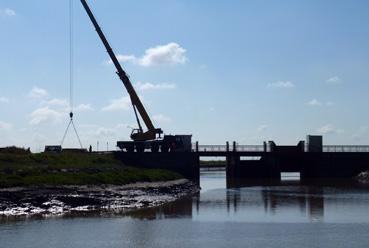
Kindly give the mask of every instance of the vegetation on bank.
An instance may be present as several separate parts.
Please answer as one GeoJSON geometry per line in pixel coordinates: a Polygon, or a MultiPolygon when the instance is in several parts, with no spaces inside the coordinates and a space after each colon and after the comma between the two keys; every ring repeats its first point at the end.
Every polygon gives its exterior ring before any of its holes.
{"type": "Polygon", "coordinates": [[[19,186],[43,186],[48,185],[52,186],[63,185],[97,185],[108,184],[121,185],[129,183],[147,181],[145,182],[174,180],[182,177],[178,174],[170,171],[158,169],[143,169],[125,165],[111,154],[83,153],[75,153],[69,152],[63,153],[42,153],[34,154],[25,149],[13,148],[0,149],[0,188],[19,186]]]}
{"type": "Polygon", "coordinates": [[[206,167],[213,168],[226,167],[226,161],[224,160],[200,160],[200,167],[206,167]]]}

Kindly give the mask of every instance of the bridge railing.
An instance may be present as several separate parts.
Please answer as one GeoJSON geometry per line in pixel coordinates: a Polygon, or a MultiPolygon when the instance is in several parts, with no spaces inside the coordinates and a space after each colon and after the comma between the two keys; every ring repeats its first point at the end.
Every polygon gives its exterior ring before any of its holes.
{"type": "MultiPolygon", "coordinates": [[[[221,152],[234,151],[234,147],[232,144],[228,146],[226,145],[198,145],[196,148],[196,144],[193,144],[192,148],[194,151],[203,152],[221,152]]],[[[264,150],[264,146],[262,145],[236,145],[235,147],[236,151],[243,152],[263,152],[264,150]]]]}
{"type": "Polygon", "coordinates": [[[369,152],[369,146],[357,145],[327,145],[323,146],[323,152],[369,152]]]}
{"type": "MultiPolygon", "coordinates": [[[[197,149],[199,149],[196,151],[203,152],[226,152],[227,150],[227,146],[225,145],[198,145],[197,149]]],[[[196,150],[196,146],[193,146],[193,150],[196,150]]]]}
{"type": "MultiPolygon", "coordinates": [[[[242,152],[265,152],[270,150],[266,146],[262,145],[241,145],[237,144],[215,145],[200,145],[197,143],[193,143],[192,146],[193,151],[204,152],[229,152],[233,151],[242,152]]],[[[369,145],[324,145],[323,148],[323,152],[369,152],[369,145]]],[[[308,151],[307,147],[305,147],[305,151],[308,151]]]]}
{"type": "Polygon", "coordinates": [[[236,145],[236,151],[249,152],[263,152],[265,148],[263,145],[236,145]]]}

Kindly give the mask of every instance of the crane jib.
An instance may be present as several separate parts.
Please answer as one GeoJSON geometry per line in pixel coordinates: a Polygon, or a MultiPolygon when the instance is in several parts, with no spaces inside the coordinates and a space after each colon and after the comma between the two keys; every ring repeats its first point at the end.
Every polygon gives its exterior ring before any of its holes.
{"type": "Polygon", "coordinates": [[[137,109],[148,130],[146,133],[143,133],[136,110],[135,113],[136,117],[139,127],[140,127],[140,131],[135,137],[140,140],[144,140],[155,139],[156,134],[161,134],[163,130],[154,127],[150,118],[142,103],[133,87],[131,82],[127,75],[121,66],[110,45],[101,29],[96,20],[93,14],[86,1],[87,0],[80,0],[89,17],[95,28],[111,59],[117,70],[117,74],[123,83],[129,95],[135,110],[137,109]]]}

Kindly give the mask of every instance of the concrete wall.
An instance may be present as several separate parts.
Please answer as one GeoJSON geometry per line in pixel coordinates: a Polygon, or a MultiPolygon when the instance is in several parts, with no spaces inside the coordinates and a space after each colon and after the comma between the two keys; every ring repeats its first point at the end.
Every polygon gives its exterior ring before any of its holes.
{"type": "Polygon", "coordinates": [[[308,135],[306,139],[307,147],[307,152],[322,152],[323,150],[323,137],[321,136],[308,135]]]}
{"type": "Polygon", "coordinates": [[[331,153],[305,153],[303,156],[302,163],[300,167],[300,174],[302,178],[351,178],[355,176],[361,172],[369,169],[369,153],[350,152],[340,153],[335,152],[331,153]]]}
{"type": "Polygon", "coordinates": [[[136,167],[147,168],[152,168],[165,169],[173,171],[178,173],[182,175],[186,178],[199,183],[199,157],[196,153],[186,152],[153,153],[149,152],[141,153],[133,152],[135,153],[120,152],[115,152],[115,156],[121,160],[124,164],[129,165],[136,167]]]}
{"type": "Polygon", "coordinates": [[[300,172],[300,179],[319,178],[352,178],[361,172],[369,169],[369,153],[360,153],[356,152],[350,153],[321,153],[283,152],[271,152],[269,153],[265,153],[260,160],[242,161],[240,160],[238,155],[234,154],[227,157],[227,178],[244,179],[280,179],[280,172],[300,172]]]}

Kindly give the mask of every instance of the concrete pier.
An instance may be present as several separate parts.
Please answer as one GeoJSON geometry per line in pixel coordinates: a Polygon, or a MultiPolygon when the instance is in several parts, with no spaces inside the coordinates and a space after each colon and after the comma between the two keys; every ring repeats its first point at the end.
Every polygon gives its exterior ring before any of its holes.
{"type": "Polygon", "coordinates": [[[227,178],[256,179],[272,179],[270,180],[280,179],[281,172],[300,172],[300,179],[346,178],[351,178],[357,175],[361,172],[369,169],[369,153],[358,153],[354,152],[348,153],[300,153],[288,152],[284,153],[272,152],[261,156],[260,160],[248,160],[242,161],[236,154],[232,156],[227,157],[227,178]]]}

